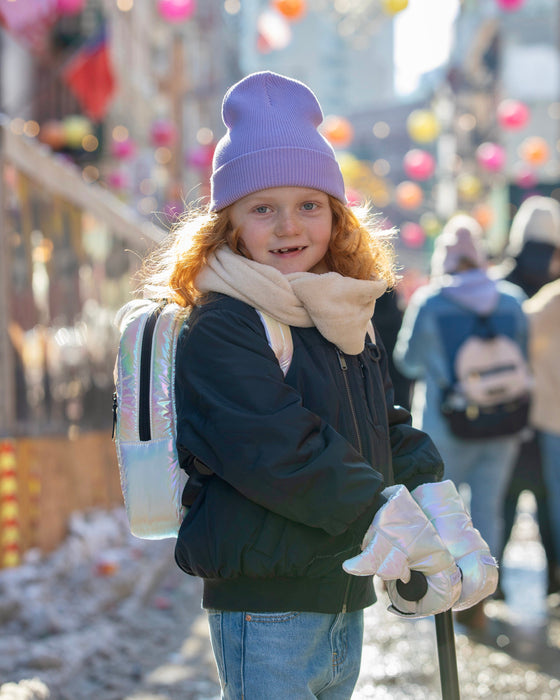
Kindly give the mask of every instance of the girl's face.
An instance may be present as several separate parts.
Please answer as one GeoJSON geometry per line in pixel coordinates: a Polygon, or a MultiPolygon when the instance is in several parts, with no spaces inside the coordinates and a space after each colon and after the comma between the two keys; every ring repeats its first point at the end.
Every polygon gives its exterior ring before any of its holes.
{"type": "Polygon", "coordinates": [[[240,232],[240,241],[251,259],[263,264],[270,265],[284,274],[296,272],[309,272],[319,273],[328,272],[324,258],[329,245],[333,223],[333,218],[327,194],[317,190],[299,187],[274,187],[250,194],[234,203],[230,208],[230,218],[232,226],[240,232]]]}

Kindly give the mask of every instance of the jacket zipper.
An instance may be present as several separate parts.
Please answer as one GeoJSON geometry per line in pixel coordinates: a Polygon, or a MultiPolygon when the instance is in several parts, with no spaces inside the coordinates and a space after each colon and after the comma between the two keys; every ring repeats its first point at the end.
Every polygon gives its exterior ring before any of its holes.
{"type": "Polygon", "coordinates": [[[352,576],[349,574],[347,574],[348,578],[346,586],[345,591],[342,608],[341,612],[346,614],[347,610],[347,606],[349,591],[352,579],[352,576]]]}
{"type": "Polygon", "coordinates": [[[336,350],[343,377],[350,406],[354,426],[357,439],[357,445],[359,453],[362,454],[362,443],[359,430],[356,412],[351,393],[347,372],[348,372],[348,366],[344,356],[337,347],[336,350]]]}
{"type": "Polygon", "coordinates": [[[139,375],[140,379],[139,394],[139,416],[138,420],[139,438],[140,441],[147,441],[151,440],[150,399],[151,362],[152,350],[152,342],[156,323],[162,309],[159,306],[150,316],[146,322],[142,339],[140,359],[140,371],[139,375]]]}

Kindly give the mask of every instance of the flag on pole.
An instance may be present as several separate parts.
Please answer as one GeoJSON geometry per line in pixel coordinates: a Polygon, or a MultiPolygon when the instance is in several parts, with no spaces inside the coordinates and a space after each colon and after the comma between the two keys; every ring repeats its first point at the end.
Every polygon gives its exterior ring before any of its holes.
{"type": "Polygon", "coordinates": [[[85,115],[94,121],[100,121],[104,118],[114,94],[116,86],[106,32],[103,31],[85,43],[69,60],[63,70],[62,77],[78,100],[85,115]]]}

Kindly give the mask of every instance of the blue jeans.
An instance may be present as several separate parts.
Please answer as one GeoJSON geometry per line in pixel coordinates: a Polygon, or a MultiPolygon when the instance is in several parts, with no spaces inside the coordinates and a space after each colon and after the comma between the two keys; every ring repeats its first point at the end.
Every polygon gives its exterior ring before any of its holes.
{"type": "Polygon", "coordinates": [[[541,452],[543,475],[545,483],[551,523],[552,527],[554,544],[556,555],[556,560],[560,562],[560,435],[547,432],[540,431],[537,433],[541,452]]]}
{"type": "Polygon", "coordinates": [[[488,545],[492,554],[497,558],[503,550],[503,505],[520,440],[516,437],[499,438],[487,440],[459,440],[449,436],[435,442],[445,464],[444,479],[451,479],[458,488],[462,484],[467,484],[470,489],[470,512],[474,527],[478,529],[488,545]]]}
{"type": "Polygon", "coordinates": [[[331,614],[295,612],[265,613],[208,611],[211,642],[219,674],[223,700],[349,700],[359,675],[363,638],[363,612],[331,614]]]}

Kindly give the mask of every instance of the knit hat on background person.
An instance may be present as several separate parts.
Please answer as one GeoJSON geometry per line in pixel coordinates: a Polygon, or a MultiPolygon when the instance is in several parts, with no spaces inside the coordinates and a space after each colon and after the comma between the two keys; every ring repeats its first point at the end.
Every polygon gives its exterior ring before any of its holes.
{"type": "Polygon", "coordinates": [[[287,186],[307,187],[325,192],[346,203],[343,178],[332,147],[317,129],[324,118],[321,108],[313,92],[301,82],[272,72],[265,71],[251,74],[234,85],[226,92],[222,106],[222,118],[228,130],[218,143],[213,158],[210,211],[218,211],[251,193],[272,187],[287,186]]]}
{"type": "Polygon", "coordinates": [[[553,198],[544,196],[531,196],[522,202],[512,221],[507,249],[508,256],[516,257],[520,253],[525,243],[531,241],[549,244],[555,248],[560,248],[560,202],[553,198]]]}
{"type": "Polygon", "coordinates": [[[470,216],[461,214],[451,217],[444,227],[442,232],[435,240],[434,249],[431,260],[431,276],[436,277],[456,272],[461,262],[467,261],[476,268],[484,268],[488,259],[484,248],[482,228],[476,220],[470,216]]]}

